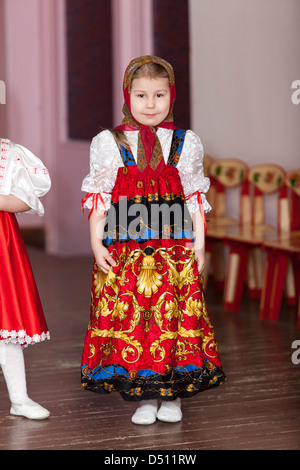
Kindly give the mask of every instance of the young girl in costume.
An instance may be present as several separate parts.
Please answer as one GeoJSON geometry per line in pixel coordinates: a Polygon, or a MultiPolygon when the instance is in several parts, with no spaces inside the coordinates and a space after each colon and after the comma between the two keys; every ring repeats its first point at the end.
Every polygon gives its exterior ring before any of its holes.
{"type": "Polygon", "coordinates": [[[119,392],[124,400],[140,402],[131,420],[137,424],[151,424],[157,419],[173,423],[182,419],[181,398],[191,397],[199,392],[221,384],[225,379],[219,356],[213,328],[205,302],[201,275],[204,265],[205,212],[211,210],[205,196],[210,180],[203,175],[203,148],[199,138],[191,131],[178,130],[173,123],[173,106],[175,98],[175,82],[172,66],[160,57],[143,56],[131,61],[126,70],[123,84],[124,102],[122,124],[112,131],[104,130],[92,140],[90,158],[90,173],[83,181],[82,190],[87,192],[82,204],[89,209],[91,244],[95,259],[93,272],[90,320],[85,339],[82,360],[82,385],[84,389],[102,393],[119,392]],[[158,410],[158,399],[162,404],[158,410]]]}
{"type": "Polygon", "coordinates": [[[7,139],[0,139],[1,150],[0,171],[0,315],[0,363],[6,383],[11,403],[10,414],[33,419],[45,419],[50,415],[49,411],[33,401],[27,396],[26,376],[24,363],[23,348],[49,338],[49,333],[24,242],[16,219],[15,214],[27,211],[43,215],[44,210],[39,198],[48,192],[50,188],[50,180],[47,170],[39,159],[24,147],[13,143],[7,139]]]}

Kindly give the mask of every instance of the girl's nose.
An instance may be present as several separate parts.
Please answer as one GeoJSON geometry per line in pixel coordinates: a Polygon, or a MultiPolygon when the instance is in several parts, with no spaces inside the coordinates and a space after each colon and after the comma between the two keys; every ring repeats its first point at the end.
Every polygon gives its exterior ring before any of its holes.
{"type": "Polygon", "coordinates": [[[154,106],[154,102],[153,98],[149,97],[147,101],[147,108],[153,108],[154,106]]]}

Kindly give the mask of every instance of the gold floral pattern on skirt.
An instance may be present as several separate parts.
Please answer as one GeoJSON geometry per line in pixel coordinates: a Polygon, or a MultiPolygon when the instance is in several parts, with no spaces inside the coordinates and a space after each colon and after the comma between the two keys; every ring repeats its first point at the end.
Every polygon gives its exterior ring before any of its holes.
{"type": "Polygon", "coordinates": [[[85,341],[82,367],[83,387],[99,392],[117,390],[126,395],[126,399],[141,399],[146,396],[176,397],[190,395],[224,381],[215,335],[204,297],[202,281],[198,274],[193,250],[181,243],[174,244],[166,242],[164,247],[152,242],[140,247],[134,243],[123,245],[119,244],[109,249],[117,264],[105,276],[94,266],[93,277],[91,317],[85,341]],[[170,392],[174,387],[175,374],[180,385],[178,392],[170,392]],[[206,385],[199,387],[205,375],[206,385]],[[163,381],[168,377],[168,387],[163,381]],[[185,370],[193,368],[193,374],[185,370]],[[185,371],[179,374],[179,370],[185,371]]]}

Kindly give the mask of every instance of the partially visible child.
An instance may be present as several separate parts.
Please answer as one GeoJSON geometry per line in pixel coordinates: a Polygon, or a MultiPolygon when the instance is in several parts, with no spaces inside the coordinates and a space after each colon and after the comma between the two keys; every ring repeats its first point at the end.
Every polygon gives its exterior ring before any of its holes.
{"type": "Polygon", "coordinates": [[[29,212],[36,213],[41,216],[45,213],[39,198],[49,191],[51,184],[48,172],[42,162],[31,152],[22,146],[2,138],[0,142],[0,275],[0,363],[6,383],[11,403],[10,414],[33,419],[45,419],[51,414],[44,408],[29,398],[27,393],[26,376],[23,352],[24,347],[50,338],[39,295],[26,249],[16,218],[15,213],[29,212]]]}

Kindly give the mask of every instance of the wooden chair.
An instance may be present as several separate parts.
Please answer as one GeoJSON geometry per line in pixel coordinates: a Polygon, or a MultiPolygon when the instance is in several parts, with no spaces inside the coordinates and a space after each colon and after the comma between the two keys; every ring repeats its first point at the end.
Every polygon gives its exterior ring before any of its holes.
{"type": "Polygon", "coordinates": [[[223,290],[224,286],[225,272],[225,259],[223,239],[226,227],[246,222],[248,214],[250,213],[249,202],[249,186],[246,178],[248,169],[247,165],[243,162],[237,159],[222,159],[211,163],[210,168],[209,176],[211,180],[211,187],[213,190],[213,201],[208,200],[212,206],[212,210],[208,217],[206,241],[205,240],[206,252],[206,264],[204,276],[204,284],[206,287],[207,279],[212,265],[215,284],[218,290],[223,290]],[[239,201],[240,199],[239,218],[229,217],[227,204],[228,192],[236,188],[240,188],[239,201]]]}
{"type": "Polygon", "coordinates": [[[267,240],[275,239],[278,233],[283,228],[284,222],[279,215],[277,228],[265,224],[265,216],[264,199],[270,194],[277,193],[278,198],[277,215],[283,213],[283,207],[287,207],[288,202],[284,182],[285,173],[278,165],[259,165],[250,169],[248,173],[248,182],[250,183],[252,191],[252,213],[251,222],[232,227],[227,227],[224,237],[225,242],[229,247],[229,251],[227,269],[224,290],[224,310],[229,311],[236,312],[240,310],[244,286],[247,279],[248,285],[249,293],[256,296],[261,293],[263,273],[262,244],[267,240]]]}
{"type": "MultiPolygon", "coordinates": [[[[276,239],[264,243],[264,248],[266,252],[266,261],[264,273],[264,279],[260,307],[260,318],[275,321],[278,319],[282,301],[284,286],[286,286],[286,291],[287,299],[292,298],[294,293],[296,299],[298,299],[298,316],[297,325],[300,329],[300,300],[299,296],[300,286],[300,168],[286,175],[285,182],[290,191],[290,209],[286,213],[288,224],[287,230],[282,231],[276,239]],[[292,276],[288,275],[290,266],[293,266],[292,276]]],[[[289,300],[288,303],[293,303],[289,300]]]]}

